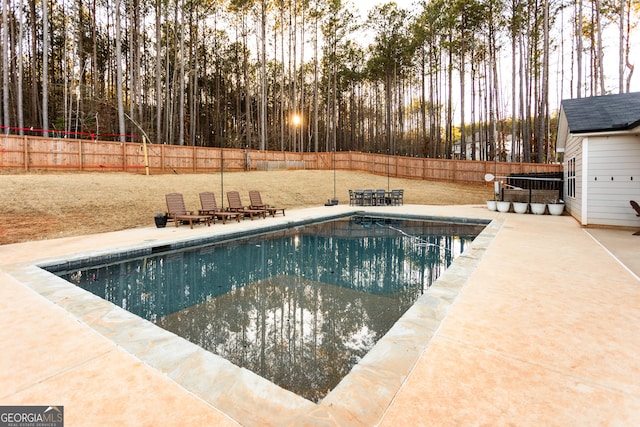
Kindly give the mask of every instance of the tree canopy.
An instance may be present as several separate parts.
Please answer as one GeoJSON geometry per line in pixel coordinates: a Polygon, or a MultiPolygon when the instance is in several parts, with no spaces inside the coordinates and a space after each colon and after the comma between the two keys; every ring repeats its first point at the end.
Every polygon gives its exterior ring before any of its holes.
{"type": "Polygon", "coordinates": [[[2,77],[0,125],[5,132],[55,134],[67,137],[139,140],[142,134],[155,143],[292,151],[355,150],[413,156],[543,162],[555,160],[555,127],[559,99],[631,91],[637,45],[631,42],[639,16],[640,0],[418,0],[408,10],[393,2],[376,4],[364,17],[353,3],[332,0],[1,0],[2,77]]]}

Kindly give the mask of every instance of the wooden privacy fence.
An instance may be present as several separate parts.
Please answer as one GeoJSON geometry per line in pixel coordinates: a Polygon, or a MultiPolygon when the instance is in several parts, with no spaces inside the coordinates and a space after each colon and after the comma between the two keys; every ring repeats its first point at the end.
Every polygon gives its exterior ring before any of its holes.
{"type": "Polygon", "coordinates": [[[416,158],[357,152],[331,152],[305,153],[250,150],[151,144],[146,144],[146,154],[142,143],[128,143],[8,135],[3,137],[0,152],[0,171],[124,171],[144,174],[148,170],[151,174],[174,173],[210,173],[220,171],[223,164],[225,171],[290,169],[345,170],[361,171],[375,174],[401,178],[473,183],[484,182],[484,176],[488,173],[498,176],[506,176],[512,174],[562,172],[562,165],[554,164],[517,163],[482,161],[416,158]]]}

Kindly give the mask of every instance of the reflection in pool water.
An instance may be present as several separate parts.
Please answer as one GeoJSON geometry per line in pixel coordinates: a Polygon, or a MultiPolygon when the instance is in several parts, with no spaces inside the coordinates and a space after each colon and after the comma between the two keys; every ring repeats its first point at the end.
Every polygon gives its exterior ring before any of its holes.
{"type": "Polygon", "coordinates": [[[220,244],[126,261],[120,263],[64,273],[66,279],[220,356],[312,401],[320,401],[376,343],[481,230],[483,226],[355,217],[351,219],[323,223],[220,244]]]}

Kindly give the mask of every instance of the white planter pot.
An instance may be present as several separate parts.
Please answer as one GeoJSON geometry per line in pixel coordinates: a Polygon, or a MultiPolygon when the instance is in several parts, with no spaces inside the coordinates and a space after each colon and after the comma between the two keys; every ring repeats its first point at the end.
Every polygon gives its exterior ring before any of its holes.
{"type": "Polygon", "coordinates": [[[487,206],[488,210],[492,211],[496,211],[497,209],[497,202],[494,200],[489,200],[485,203],[487,203],[487,206]]]}
{"type": "Polygon", "coordinates": [[[511,202],[505,201],[498,201],[497,204],[497,210],[500,212],[508,212],[510,208],[511,202]]]}
{"type": "Polygon", "coordinates": [[[534,214],[541,215],[545,213],[546,208],[546,204],[544,203],[532,203],[530,204],[531,208],[531,212],[534,214]]]}
{"type": "Polygon", "coordinates": [[[522,214],[526,213],[528,207],[528,203],[524,202],[513,202],[513,206],[514,210],[515,213],[522,214]]]}
{"type": "Polygon", "coordinates": [[[564,210],[564,205],[563,203],[559,203],[557,204],[548,204],[549,213],[552,215],[562,215],[562,214],[564,210]]]}

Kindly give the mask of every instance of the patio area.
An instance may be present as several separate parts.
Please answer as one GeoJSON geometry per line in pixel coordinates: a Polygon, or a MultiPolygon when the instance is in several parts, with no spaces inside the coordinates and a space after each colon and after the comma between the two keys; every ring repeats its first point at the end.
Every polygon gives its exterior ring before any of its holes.
{"type": "Polygon", "coordinates": [[[546,216],[490,212],[483,206],[405,206],[355,207],[340,205],[287,211],[287,216],[206,226],[135,229],[104,234],[0,246],[0,342],[0,405],[64,405],[66,425],[261,425],[388,426],[505,425],[531,426],[640,425],[640,243],[630,230],[584,229],[569,216],[546,216]],[[47,286],[49,274],[33,266],[57,259],[74,259],[167,244],[277,224],[290,223],[359,210],[449,218],[474,218],[494,220],[472,248],[455,262],[455,268],[432,288],[428,297],[400,331],[418,330],[420,343],[397,333],[359,368],[357,373],[318,405],[253,378],[247,371],[229,366],[191,348],[179,346],[133,319],[121,317],[108,306],[89,304],[82,292],[47,286]],[[411,367],[406,373],[394,368],[400,363],[411,367]]]}

